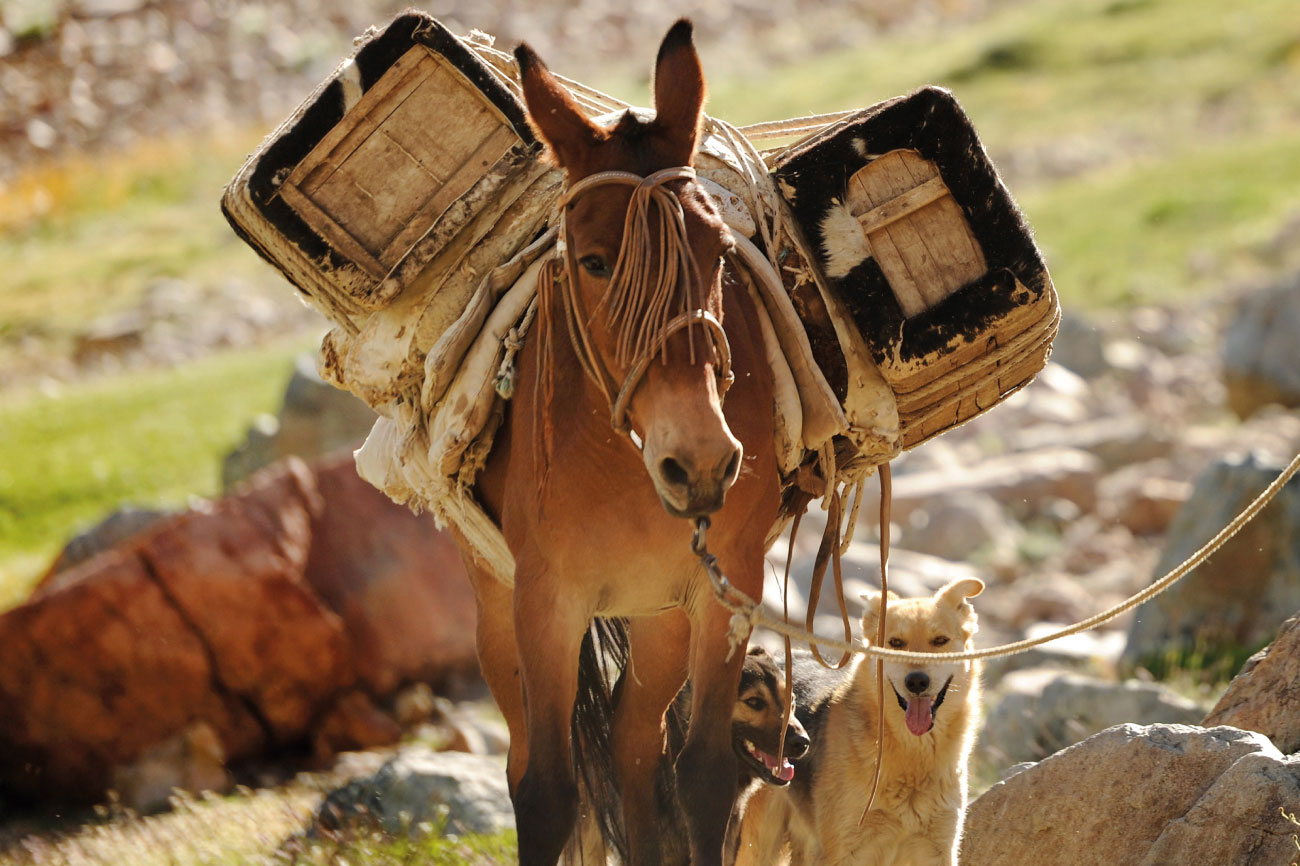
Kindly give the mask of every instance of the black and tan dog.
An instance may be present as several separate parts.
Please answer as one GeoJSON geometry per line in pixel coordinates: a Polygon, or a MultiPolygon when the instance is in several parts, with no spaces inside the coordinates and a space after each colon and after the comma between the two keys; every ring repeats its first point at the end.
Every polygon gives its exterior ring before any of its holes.
{"type": "MultiPolygon", "coordinates": [[[[733,862],[738,847],[742,813],[746,803],[756,791],[766,788],[778,789],[789,785],[796,776],[795,762],[803,758],[811,746],[808,734],[795,714],[790,714],[782,757],[777,758],[785,712],[785,677],[773,657],[764,649],[756,646],[749,649],[744,664],[732,719],[733,747],[738,759],[738,783],[725,850],[726,862],[733,862]]],[[[689,715],[690,691],[688,686],[677,697],[666,718],[669,756],[674,757],[680,751],[689,715]]],[[[662,843],[664,864],[686,864],[689,859],[682,833],[666,828],[662,843]]],[[[660,772],[660,800],[667,801],[667,787],[673,777],[667,772],[660,772]]]]}
{"type": "MultiPolygon", "coordinates": [[[[799,653],[792,664],[797,713],[812,738],[812,747],[787,788],[760,787],[745,807],[737,866],[773,866],[788,862],[793,866],[955,866],[966,802],[968,757],[974,741],[979,701],[978,669],[974,663],[924,663],[886,661],[884,665],[884,731],[879,733],[877,662],[860,656],[842,672],[823,669],[809,654],[799,653]],[[880,786],[873,807],[863,819],[875,776],[878,735],[884,737],[880,786]]],[[[886,619],[885,646],[925,653],[970,650],[978,621],[968,598],[979,594],[985,586],[977,579],[961,579],[942,588],[932,598],[890,599],[886,619]]],[[[879,596],[868,596],[863,625],[864,640],[876,641],[879,596]]]]}
{"type": "MultiPolygon", "coordinates": [[[[726,862],[733,862],[739,842],[740,815],[747,800],[759,789],[787,787],[796,776],[795,763],[808,752],[810,740],[797,716],[790,714],[782,757],[777,759],[785,713],[785,677],[773,657],[763,647],[753,647],[746,654],[732,720],[733,747],[737,758],[737,787],[726,843],[726,862]]],[[[655,785],[661,815],[660,862],[664,866],[686,866],[690,858],[685,842],[684,819],[676,797],[673,763],[683,747],[690,708],[690,686],[683,688],[665,715],[666,748],[655,785]]],[[[621,862],[627,859],[621,848],[621,831],[615,809],[601,815],[602,829],[598,830],[590,821],[582,831],[584,837],[579,843],[581,854],[570,851],[565,860],[585,864],[604,863],[612,847],[621,862]]]]}

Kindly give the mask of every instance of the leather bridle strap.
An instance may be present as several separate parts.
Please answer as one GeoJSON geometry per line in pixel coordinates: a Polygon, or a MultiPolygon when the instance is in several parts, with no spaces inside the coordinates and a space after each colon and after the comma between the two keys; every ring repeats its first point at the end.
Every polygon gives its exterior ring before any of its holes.
{"type": "MultiPolygon", "coordinates": [[[[595,348],[589,330],[591,319],[576,288],[576,256],[566,225],[563,230],[565,271],[563,292],[566,322],[573,347],[586,374],[598,387],[610,405],[612,427],[622,433],[630,435],[631,428],[627,416],[628,405],[655,355],[663,351],[668,338],[678,331],[700,323],[709,332],[720,398],[734,381],[729,343],[718,317],[704,309],[689,310],[669,320],[651,342],[633,358],[621,388],[595,348]]],[[[576,197],[598,186],[615,183],[635,186],[626,222],[636,219],[643,223],[648,202],[655,196],[681,223],[684,238],[684,215],[679,199],[662,188],[662,184],[677,179],[694,180],[696,171],[688,165],[662,169],[646,177],[631,172],[609,171],[596,173],[577,182],[564,193],[558,203],[562,220],[566,209],[576,197]]],[[[621,250],[620,259],[615,265],[611,283],[618,280],[628,265],[621,250]]]]}

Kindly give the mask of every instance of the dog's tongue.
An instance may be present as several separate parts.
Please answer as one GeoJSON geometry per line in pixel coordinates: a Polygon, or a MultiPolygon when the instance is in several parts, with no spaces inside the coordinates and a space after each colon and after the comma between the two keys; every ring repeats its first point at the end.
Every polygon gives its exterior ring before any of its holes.
{"type": "Polygon", "coordinates": [[[760,752],[763,762],[777,779],[788,782],[793,779],[795,772],[793,764],[787,759],[783,758],[780,767],[778,768],[775,756],[769,754],[764,752],[760,752]]]}
{"type": "Polygon", "coordinates": [[[914,697],[908,703],[905,714],[906,725],[911,733],[918,736],[926,733],[933,727],[933,714],[932,709],[933,701],[932,697],[914,697]]]}

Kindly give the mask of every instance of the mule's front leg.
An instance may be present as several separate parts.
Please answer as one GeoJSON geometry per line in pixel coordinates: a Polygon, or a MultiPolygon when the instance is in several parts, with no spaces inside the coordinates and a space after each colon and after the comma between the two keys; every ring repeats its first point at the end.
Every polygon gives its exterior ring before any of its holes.
{"type": "Polygon", "coordinates": [[[689,622],[680,610],[673,610],[653,618],[632,619],[629,628],[630,664],[621,681],[613,718],[612,747],[623,805],[624,822],[629,846],[629,866],[651,866],[665,862],[663,843],[674,841],[664,838],[678,831],[675,812],[671,807],[665,813],[657,795],[656,783],[664,750],[664,712],[685,681],[690,632],[689,622]]]}
{"type": "Polygon", "coordinates": [[[737,792],[738,766],[732,743],[731,722],[746,647],[738,646],[727,661],[729,651],[728,632],[730,613],[706,595],[699,600],[703,609],[696,615],[691,655],[692,713],[686,743],[676,763],[678,797],[687,819],[693,866],[720,866],[727,827],[737,792]]]}
{"type": "Polygon", "coordinates": [[[577,817],[578,791],[572,765],[571,722],[577,688],[578,655],[589,620],[587,612],[566,601],[561,593],[539,573],[525,574],[517,567],[515,597],[515,628],[519,649],[528,745],[526,768],[513,794],[521,866],[555,866],[573,829],[577,817]]]}

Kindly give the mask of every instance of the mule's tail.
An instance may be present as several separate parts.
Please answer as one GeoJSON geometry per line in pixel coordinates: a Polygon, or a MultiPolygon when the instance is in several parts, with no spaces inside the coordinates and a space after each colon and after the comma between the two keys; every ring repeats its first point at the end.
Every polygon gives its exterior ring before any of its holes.
{"type": "Polygon", "coordinates": [[[572,737],[575,774],[582,789],[582,815],[566,856],[568,863],[583,862],[582,852],[596,850],[601,842],[616,854],[620,862],[627,862],[628,849],[614,767],[611,743],[615,683],[628,664],[629,646],[626,620],[597,618],[593,622],[582,644],[579,660],[578,690],[572,721],[572,737]],[[582,839],[585,830],[589,834],[593,828],[599,832],[600,840],[582,839]]]}

